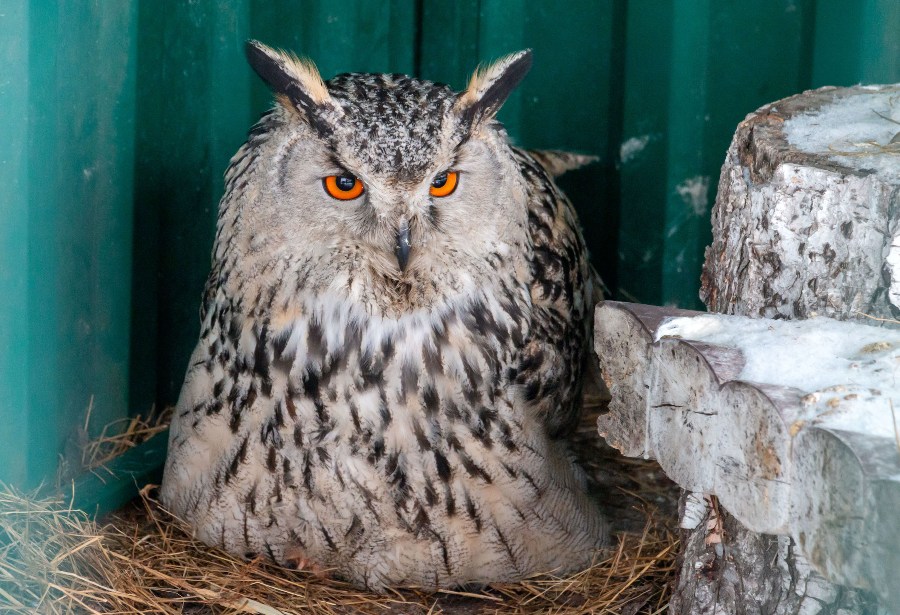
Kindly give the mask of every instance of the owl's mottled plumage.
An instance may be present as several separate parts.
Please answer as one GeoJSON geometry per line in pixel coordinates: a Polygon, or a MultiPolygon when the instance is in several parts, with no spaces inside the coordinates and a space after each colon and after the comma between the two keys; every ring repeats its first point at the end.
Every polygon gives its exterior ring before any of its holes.
{"type": "MultiPolygon", "coordinates": [[[[246,557],[265,556],[285,565],[309,564],[375,590],[392,584],[434,587],[517,579],[534,573],[571,571],[587,564],[608,531],[564,438],[577,423],[594,288],[574,210],[533,155],[511,146],[493,115],[530,67],[530,52],[512,55],[476,74],[465,91],[400,75],[345,74],[323,83],[312,66],[253,42],[248,44],[250,63],[275,91],[280,103],[260,120],[228,167],[209,279],[201,309],[202,327],[173,421],[161,497],[174,513],[192,525],[200,539],[246,557]],[[363,182],[366,191],[354,201],[336,201],[323,189],[323,177],[351,174],[363,182]],[[440,199],[428,194],[433,178],[448,170],[458,171],[458,188],[440,199]],[[410,242],[406,262],[397,243],[404,237],[410,242]]],[[[573,162],[547,152],[543,165],[558,173],[573,162]]]]}

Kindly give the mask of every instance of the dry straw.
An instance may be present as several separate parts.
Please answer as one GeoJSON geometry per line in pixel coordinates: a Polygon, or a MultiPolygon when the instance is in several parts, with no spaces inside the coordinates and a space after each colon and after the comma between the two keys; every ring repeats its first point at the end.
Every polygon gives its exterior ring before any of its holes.
{"type": "Polygon", "coordinates": [[[244,562],[192,539],[182,524],[165,513],[145,489],[138,504],[109,518],[103,525],[91,521],[83,512],[70,510],[62,499],[36,499],[4,487],[0,494],[0,613],[251,613],[270,615],[301,613],[659,613],[666,609],[669,582],[674,570],[675,542],[668,532],[650,527],[641,535],[620,537],[617,547],[599,558],[594,567],[568,578],[536,578],[513,584],[499,584],[480,591],[431,593],[409,590],[380,595],[358,590],[336,580],[315,578],[258,561],[244,562]]]}
{"type": "MultiPolygon", "coordinates": [[[[564,579],[546,576],[508,584],[496,584],[482,590],[433,592],[407,590],[376,594],[359,590],[337,580],[319,578],[281,568],[262,561],[245,562],[193,539],[185,525],[161,508],[148,485],[133,504],[98,524],[80,510],[72,510],[65,498],[39,498],[34,494],[25,494],[0,484],[0,612],[28,614],[83,613],[248,613],[266,615],[309,613],[447,614],[529,613],[580,614],[655,614],[665,611],[675,570],[676,539],[664,525],[649,521],[642,534],[620,535],[616,546],[599,555],[592,568],[564,579]]],[[[105,430],[85,454],[84,466],[94,468],[166,427],[163,421],[132,420],[120,430],[105,430]]]]}
{"type": "Polygon", "coordinates": [[[81,454],[80,464],[82,469],[95,469],[107,463],[153,436],[167,430],[173,408],[167,408],[162,411],[151,410],[146,419],[139,415],[121,419],[105,425],[97,436],[88,440],[93,404],[93,396],[85,414],[84,424],[78,435],[86,441],[80,448],[81,454]]]}

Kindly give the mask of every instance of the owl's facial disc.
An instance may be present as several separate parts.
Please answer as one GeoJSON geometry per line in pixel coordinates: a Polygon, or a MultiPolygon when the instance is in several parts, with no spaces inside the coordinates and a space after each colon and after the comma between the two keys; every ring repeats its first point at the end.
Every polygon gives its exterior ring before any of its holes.
{"type": "MultiPolygon", "coordinates": [[[[412,246],[413,226],[421,232],[425,230],[417,226],[432,216],[417,210],[423,207],[430,208],[435,206],[435,202],[449,196],[455,192],[460,182],[460,172],[450,169],[435,173],[427,186],[430,201],[420,201],[416,206],[410,206],[403,197],[395,194],[385,197],[384,187],[375,187],[376,199],[381,202],[403,203],[399,208],[390,206],[383,212],[387,219],[394,218],[396,222],[387,224],[391,227],[392,247],[401,276],[406,272],[412,246]],[[414,218],[419,219],[414,225],[409,222],[414,218]]],[[[321,184],[326,194],[333,200],[336,207],[348,207],[347,203],[367,196],[368,191],[365,183],[350,171],[343,170],[339,173],[327,175],[321,179],[321,184]]],[[[364,207],[372,204],[361,201],[359,206],[364,207]]],[[[336,163],[338,167],[346,168],[347,165],[336,163]]],[[[425,187],[421,186],[416,191],[420,191],[425,187]]]]}

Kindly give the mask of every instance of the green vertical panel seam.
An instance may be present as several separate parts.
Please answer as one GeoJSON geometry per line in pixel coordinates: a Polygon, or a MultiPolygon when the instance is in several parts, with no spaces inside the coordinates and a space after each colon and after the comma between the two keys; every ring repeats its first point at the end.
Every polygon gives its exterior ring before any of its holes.
{"type": "Polygon", "coordinates": [[[620,155],[623,137],[625,110],[625,92],[624,83],[626,68],[627,0],[613,0],[611,16],[610,63],[610,75],[607,83],[609,102],[607,119],[608,125],[606,149],[603,153],[609,180],[604,194],[605,200],[608,241],[609,245],[605,246],[604,262],[596,263],[598,255],[594,254],[595,266],[602,276],[610,291],[615,294],[619,284],[618,276],[619,226],[622,215],[620,162],[620,155]]]}
{"type": "Polygon", "coordinates": [[[209,26],[210,50],[207,60],[211,63],[210,82],[211,97],[210,104],[210,147],[211,171],[210,176],[212,197],[202,213],[211,228],[215,227],[218,211],[217,204],[224,191],[224,174],[235,151],[240,147],[253,120],[250,110],[251,92],[250,86],[251,72],[244,59],[243,44],[249,36],[250,9],[249,0],[217,0],[212,22],[209,26]]]}
{"type": "Polygon", "coordinates": [[[669,76],[670,81],[667,105],[667,160],[665,178],[666,195],[662,269],[662,302],[686,308],[698,308],[699,264],[697,255],[700,225],[708,225],[709,191],[715,189],[712,177],[703,175],[703,137],[707,107],[707,81],[709,61],[710,0],[686,0],[674,3],[669,76]]]}
{"type": "Polygon", "coordinates": [[[29,4],[21,2],[5,4],[0,19],[0,57],[4,58],[0,76],[0,149],[0,185],[4,186],[0,199],[0,329],[0,424],[0,481],[23,484],[27,476],[27,448],[30,440],[29,425],[28,383],[30,378],[28,333],[31,321],[30,293],[28,287],[29,218],[30,186],[28,138],[30,82],[28,71],[30,58],[28,36],[29,4]]]}
{"type": "Polygon", "coordinates": [[[55,102],[57,88],[55,59],[58,47],[56,33],[57,22],[56,7],[50,2],[30,2],[26,38],[29,47],[28,68],[29,84],[39,85],[45,94],[39,97],[29,95],[27,112],[28,134],[27,152],[28,178],[28,228],[23,230],[28,234],[29,247],[27,259],[28,310],[34,317],[28,321],[28,379],[25,383],[28,399],[26,419],[28,423],[28,438],[23,444],[27,467],[26,487],[31,487],[48,478],[52,479],[57,467],[56,457],[65,421],[59,402],[64,377],[57,362],[61,337],[57,332],[60,320],[61,302],[54,284],[57,273],[52,255],[59,247],[53,234],[58,222],[49,215],[56,210],[45,202],[52,200],[56,182],[53,172],[60,158],[56,152],[55,117],[47,107],[47,102],[55,102]],[[42,440],[35,442],[38,433],[42,440]]]}
{"type": "Polygon", "coordinates": [[[658,100],[668,100],[670,83],[669,64],[661,61],[660,56],[669,52],[672,44],[672,1],[630,0],[626,6],[623,94],[622,138],[626,140],[621,144],[619,170],[621,211],[619,229],[617,273],[618,282],[617,295],[628,301],[655,303],[660,301],[662,292],[661,268],[666,192],[664,184],[668,150],[667,118],[659,105],[658,100]],[[623,150],[626,143],[633,151],[623,150]]]}
{"type": "Polygon", "coordinates": [[[218,67],[213,66],[218,0],[205,0],[191,3],[173,3],[161,16],[155,2],[142,2],[141,87],[148,99],[141,109],[141,122],[158,128],[141,134],[142,164],[149,166],[146,177],[154,179],[151,184],[142,177],[141,185],[147,192],[140,201],[153,212],[150,222],[158,221],[158,247],[155,255],[158,284],[155,297],[158,328],[157,374],[155,401],[164,406],[177,400],[187,364],[199,330],[198,304],[208,270],[216,207],[216,193],[213,189],[224,170],[212,167],[223,158],[214,149],[214,135],[230,131],[233,127],[215,124],[220,112],[215,110],[213,78],[218,67]]]}
{"type": "Polygon", "coordinates": [[[29,207],[28,240],[29,346],[28,415],[30,439],[23,445],[27,451],[30,485],[55,480],[61,455],[69,461],[66,471],[76,471],[80,465],[79,432],[88,408],[93,404],[92,424],[96,433],[107,424],[128,416],[127,382],[129,341],[132,187],[133,129],[135,91],[133,78],[135,11],[134,3],[107,5],[72,2],[31,2],[26,39],[30,50],[28,68],[30,83],[40,85],[41,96],[29,97],[28,120],[29,207]]]}
{"type": "MultiPolygon", "coordinates": [[[[102,364],[97,366],[96,374],[109,374],[110,348],[113,344],[120,349],[113,351],[118,357],[120,370],[115,387],[123,392],[119,398],[120,407],[110,409],[118,419],[131,416],[131,401],[128,391],[131,361],[132,267],[134,248],[134,162],[136,151],[136,136],[134,128],[136,123],[138,8],[136,1],[124,4],[122,20],[126,21],[126,27],[111,27],[105,36],[112,36],[105,42],[118,43],[125,38],[127,59],[124,63],[119,97],[114,116],[108,120],[115,125],[115,144],[107,144],[108,151],[115,147],[117,155],[110,154],[109,167],[112,189],[120,200],[110,204],[107,213],[110,218],[104,228],[116,237],[105,236],[99,239],[97,248],[99,293],[109,302],[109,326],[112,330],[104,344],[106,352],[102,364]],[[116,296],[110,297],[113,287],[118,287],[116,296]],[[115,241],[115,245],[109,246],[110,241],[115,241]]],[[[104,6],[101,13],[108,14],[111,10],[104,6]]],[[[94,425],[96,431],[103,429],[104,425],[94,425]]]]}

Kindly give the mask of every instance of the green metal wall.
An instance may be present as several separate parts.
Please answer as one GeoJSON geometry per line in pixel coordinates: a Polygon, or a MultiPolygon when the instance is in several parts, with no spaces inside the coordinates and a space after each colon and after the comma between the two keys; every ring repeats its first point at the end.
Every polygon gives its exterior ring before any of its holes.
{"type": "MultiPolygon", "coordinates": [[[[597,266],[618,298],[697,308],[698,281],[719,168],[736,123],[761,104],[814,86],[900,81],[900,3],[890,0],[566,0],[378,0],[0,0],[0,453],[0,480],[20,485],[51,481],[90,405],[94,427],[174,401],[198,328],[197,305],[208,265],[223,171],[253,121],[271,102],[243,59],[242,42],[251,37],[311,56],[326,76],[349,70],[407,72],[462,88],[477,63],[528,46],[536,51],[533,71],[500,114],[516,141],[529,147],[569,148],[597,155],[600,162],[563,178],[562,183],[577,205],[597,266]]],[[[148,463],[160,461],[158,445],[148,463]]]]}

